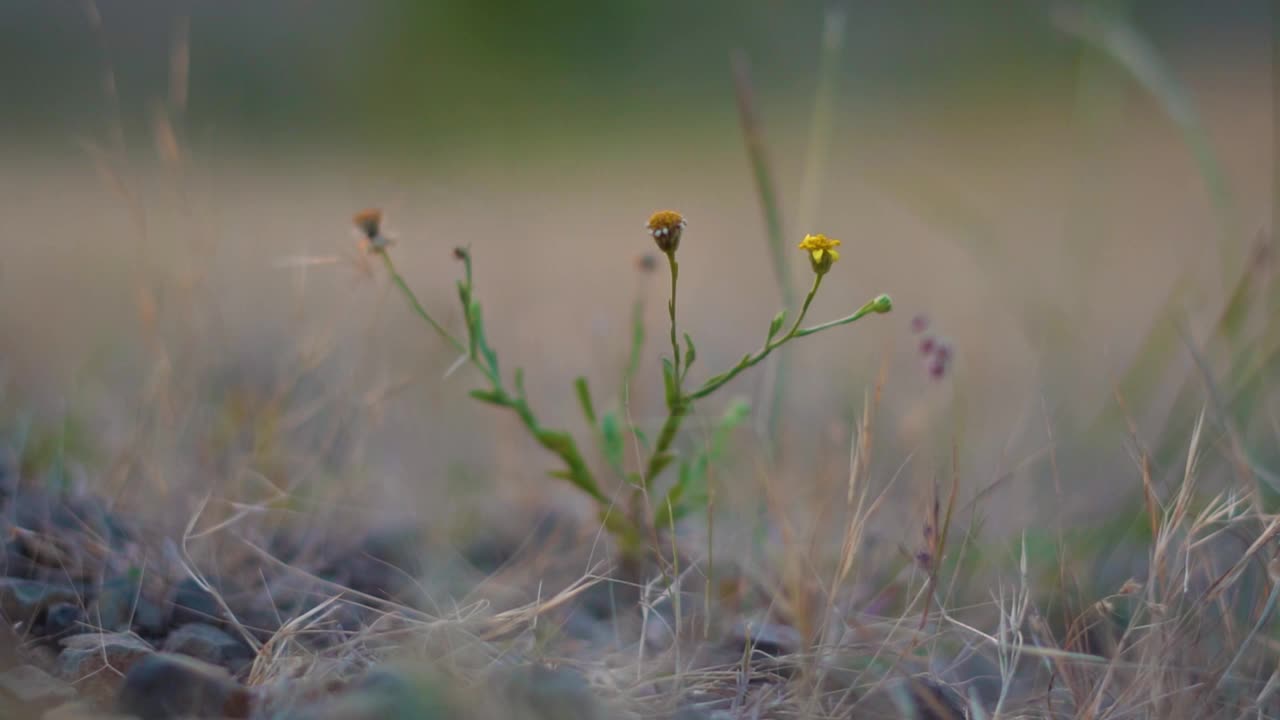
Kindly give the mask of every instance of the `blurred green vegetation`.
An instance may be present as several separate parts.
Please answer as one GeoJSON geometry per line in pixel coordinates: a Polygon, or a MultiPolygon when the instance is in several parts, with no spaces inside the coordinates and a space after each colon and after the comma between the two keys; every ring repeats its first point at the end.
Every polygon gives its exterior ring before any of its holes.
{"type": "MultiPolygon", "coordinates": [[[[449,146],[461,141],[519,144],[553,136],[611,138],[636,130],[678,127],[690,131],[734,121],[728,55],[738,47],[749,53],[760,92],[797,102],[797,115],[805,114],[812,93],[823,14],[830,4],[773,0],[704,0],[698,3],[561,0],[533,3],[504,0],[384,0],[357,4],[340,0],[226,0],[219,2],[152,0],[95,0],[103,25],[95,32],[81,3],[11,0],[0,5],[0,89],[7,101],[0,128],[12,140],[94,133],[116,113],[101,90],[104,68],[115,68],[120,108],[127,134],[146,134],[151,106],[170,97],[170,57],[174,40],[189,20],[190,101],[183,124],[192,140],[232,140],[275,145],[325,141],[357,147],[449,146]]],[[[958,3],[847,4],[849,19],[841,96],[862,102],[927,100],[932,105],[957,100],[972,108],[1051,92],[1074,82],[1081,43],[1056,29],[1047,3],[969,0],[958,3]]],[[[1091,5],[1131,6],[1135,20],[1162,50],[1214,56],[1268,43],[1266,0],[1253,0],[1212,8],[1190,1],[1133,3],[1098,0],[1091,5]]]]}

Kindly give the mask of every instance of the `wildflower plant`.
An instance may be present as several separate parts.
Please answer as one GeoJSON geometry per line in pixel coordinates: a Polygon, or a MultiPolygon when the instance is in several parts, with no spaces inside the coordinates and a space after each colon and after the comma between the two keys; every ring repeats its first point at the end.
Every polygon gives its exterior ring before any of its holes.
{"type": "MultiPolygon", "coordinates": [[[[788,325],[786,309],[776,314],[770,323],[762,346],[725,370],[690,386],[690,372],[699,355],[691,335],[679,331],[677,313],[679,270],[677,254],[687,223],[680,213],[668,210],[653,213],[645,227],[667,262],[671,278],[668,308],[671,355],[662,359],[666,417],[651,444],[643,428],[623,426],[616,412],[599,414],[589,384],[583,376],[574,382],[578,403],[609,471],[631,487],[629,503],[618,508],[600,483],[571,432],[545,425],[528,402],[523,368],[516,368],[507,379],[486,333],[482,309],[476,293],[471,251],[464,247],[455,248],[455,257],[463,263],[463,277],[456,284],[467,334],[460,339],[432,317],[397,270],[389,252],[392,243],[381,233],[381,213],[367,209],[353,218],[367,252],[381,257],[388,275],[414,313],[460,353],[458,364],[469,364],[483,377],[486,386],[469,393],[477,400],[511,411],[540,445],[559,458],[563,466],[549,472],[590,496],[599,508],[604,526],[614,535],[623,554],[634,559],[644,551],[643,539],[671,529],[678,520],[708,506],[706,480],[709,467],[723,451],[730,433],[750,412],[745,402],[733,403],[717,422],[708,447],[681,461],[675,447],[682,425],[698,401],[703,400],[784,345],[796,339],[853,323],[870,314],[889,313],[893,304],[887,295],[877,296],[847,316],[807,327],[803,324],[824,279],[839,259],[839,241],[820,235],[807,235],[798,247],[808,254],[813,272],[812,285],[793,321],[788,325]],[[628,469],[624,450],[628,433],[636,439],[642,461],[628,469]],[[675,479],[655,503],[660,478],[674,463],[678,468],[675,479]]],[[[624,398],[638,365],[645,334],[640,302],[633,310],[631,349],[622,387],[624,398]]]]}

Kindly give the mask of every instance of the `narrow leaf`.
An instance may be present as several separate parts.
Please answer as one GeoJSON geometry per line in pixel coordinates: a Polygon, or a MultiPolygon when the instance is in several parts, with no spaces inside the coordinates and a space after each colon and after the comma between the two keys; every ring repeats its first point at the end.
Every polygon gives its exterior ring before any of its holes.
{"type": "Polygon", "coordinates": [[[478,400],[502,407],[508,407],[510,404],[509,399],[504,392],[497,390],[484,390],[478,389],[470,392],[470,396],[478,400]]]}
{"type": "Polygon", "coordinates": [[[689,367],[692,366],[697,356],[696,353],[696,348],[689,334],[685,333],[683,335],[686,347],[686,352],[684,360],[684,364],[685,372],[687,373],[689,367]]]}
{"type": "Polygon", "coordinates": [[[778,333],[782,327],[786,319],[787,311],[784,309],[776,314],[770,324],[768,335],[768,340],[772,340],[778,333]]]}
{"type": "Polygon", "coordinates": [[[675,455],[668,453],[663,453],[654,457],[650,464],[650,476],[647,480],[651,483],[656,478],[676,459],[675,455]]]}
{"type": "Polygon", "coordinates": [[[580,407],[587,422],[593,426],[597,425],[597,417],[587,380],[584,376],[579,376],[574,380],[574,385],[580,407]]]}
{"type": "Polygon", "coordinates": [[[625,444],[618,418],[615,413],[610,412],[605,414],[601,420],[600,426],[603,450],[606,460],[611,466],[617,469],[622,467],[625,444]]]}

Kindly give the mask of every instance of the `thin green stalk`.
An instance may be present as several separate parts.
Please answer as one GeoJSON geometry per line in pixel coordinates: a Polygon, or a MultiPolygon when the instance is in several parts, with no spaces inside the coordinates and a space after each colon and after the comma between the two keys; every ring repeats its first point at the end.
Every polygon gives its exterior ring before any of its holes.
{"type": "Polygon", "coordinates": [[[516,369],[514,395],[507,390],[497,369],[496,357],[484,338],[478,316],[465,306],[471,302],[471,269],[469,257],[464,257],[466,268],[466,279],[463,288],[464,311],[468,313],[468,341],[465,345],[450,333],[431,316],[397,270],[389,254],[384,250],[379,253],[390,276],[414,312],[460,352],[466,355],[470,363],[482,373],[492,386],[490,390],[476,390],[471,393],[474,398],[512,411],[540,445],[560,457],[567,469],[552,473],[569,481],[591,496],[603,507],[608,505],[609,499],[599,488],[593,475],[582,457],[572,436],[566,432],[543,427],[528,404],[521,371],[516,369]],[[489,364],[482,362],[481,352],[490,357],[489,364]]]}
{"type": "Polygon", "coordinates": [[[767,341],[764,347],[755,354],[746,356],[732,369],[710,379],[699,389],[688,396],[690,400],[700,399],[714,392],[734,378],[743,371],[756,365],[776,349],[798,335],[801,331],[799,327],[807,312],[821,279],[818,274],[813,288],[806,297],[799,315],[789,331],[779,339],[767,341]]]}
{"type": "Polygon", "coordinates": [[[727,372],[710,379],[700,388],[686,396],[689,401],[698,400],[714,392],[745,370],[759,363],[773,351],[792,339],[814,334],[828,329],[849,324],[869,314],[887,312],[891,305],[888,297],[882,295],[870,301],[853,313],[842,318],[806,328],[799,328],[802,322],[821,282],[821,275],[817,275],[812,289],[806,298],[799,315],[789,331],[778,339],[768,341],[764,347],[754,355],[748,355],[733,368],[727,372]]]}
{"type": "Polygon", "coordinates": [[[745,370],[756,365],[776,349],[792,339],[850,323],[870,313],[887,311],[889,304],[888,298],[884,295],[869,302],[852,315],[818,326],[807,328],[800,327],[822,282],[823,274],[815,274],[814,282],[801,307],[799,314],[788,331],[780,337],[767,340],[765,346],[755,354],[746,356],[732,369],[710,379],[698,390],[688,394],[680,392],[674,402],[670,403],[668,415],[661,429],[649,460],[643,481],[647,484],[672,460],[669,451],[692,402],[711,394],[745,370]]]}
{"type": "Polygon", "coordinates": [[[849,324],[856,321],[869,314],[881,312],[882,300],[878,298],[869,302],[850,315],[831,321],[797,331],[794,337],[798,338],[817,333],[832,328],[849,324]]]}
{"type": "Polygon", "coordinates": [[[763,136],[755,109],[754,96],[750,75],[749,63],[745,53],[738,51],[731,56],[735,93],[743,135],[765,222],[772,266],[784,306],[790,306],[795,293],[791,280],[783,235],[781,211],[770,167],[765,150],[763,136]]]}
{"type": "Polygon", "coordinates": [[[620,389],[619,400],[625,405],[628,401],[631,385],[638,371],[645,340],[645,303],[642,295],[638,294],[636,299],[633,303],[631,318],[631,343],[620,389]]]}
{"type": "Polygon", "coordinates": [[[667,400],[668,416],[659,433],[641,481],[646,487],[673,458],[668,453],[688,408],[682,390],[681,356],[678,338],[676,307],[679,267],[673,250],[666,253],[671,273],[671,296],[668,303],[670,322],[670,338],[673,354],[672,382],[674,383],[674,393],[669,387],[667,400]]]}
{"type": "MultiPolygon", "coordinates": [[[[389,253],[384,250],[378,253],[382,258],[389,275],[394,283],[404,296],[414,312],[429,324],[440,336],[451,344],[458,352],[470,354],[465,346],[430,315],[403,278],[397,271],[389,253]]],[[[487,369],[476,365],[488,375],[487,369]]],[[[472,356],[473,363],[476,360],[472,356]]]]}
{"type": "Polygon", "coordinates": [[[680,370],[681,364],[681,354],[678,339],[676,312],[676,307],[679,267],[674,251],[666,253],[669,263],[671,279],[671,294],[669,302],[670,332],[670,338],[673,354],[674,372],[678,389],[681,376],[680,370]]]}
{"type": "Polygon", "coordinates": [[[769,343],[755,355],[745,358],[729,372],[711,379],[700,389],[688,395],[689,400],[700,399],[714,392],[743,371],[757,364],[784,343],[792,339],[802,337],[852,323],[869,314],[883,312],[882,308],[887,301],[878,298],[867,303],[852,314],[839,319],[802,329],[794,328],[782,339],[769,343]]]}
{"type": "MultiPolygon", "coordinates": [[[[821,47],[809,137],[800,195],[798,218],[801,232],[807,232],[816,218],[827,159],[830,155],[833,111],[839,88],[839,75],[847,15],[843,7],[833,6],[828,8],[824,16],[821,47]]],[[[787,354],[781,354],[766,367],[766,384],[773,386],[767,412],[763,417],[763,436],[769,447],[779,442],[779,425],[784,408],[790,374],[787,354]]],[[[782,300],[789,306],[791,302],[791,291],[786,289],[782,300]]],[[[781,237],[770,241],[781,245],[781,237]]]]}

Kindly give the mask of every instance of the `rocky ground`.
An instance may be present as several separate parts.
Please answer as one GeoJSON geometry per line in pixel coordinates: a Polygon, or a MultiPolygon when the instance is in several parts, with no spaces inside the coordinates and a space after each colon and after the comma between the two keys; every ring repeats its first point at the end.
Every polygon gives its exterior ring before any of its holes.
{"type": "Polygon", "coordinates": [[[216,577],[194,567],[183,543],[158,537],[96,495],[18,479],[18,471],[6,466],[0,476],[0,522],[5,540],[0,569],[0,716],[63,720],[103,716],[316,719],[404,717],[512,717],[545,718],[673,717],[684,719],[737,717],[786,681],[795,668],[777,659],[798,651],[800,641],[795,629],[729,612],[713,629],[699,624],[700,595],[687,594],[684,629],[677,631],[671,593],[619,582],[585,581],[580,577],[583,539],[570,520],[551,514],[524,528],[506,527],[462,548],[451,582],[439,583],[424,566],[428,541],[412,527],[391,527],[343,538],[275,532],[259,555],[226,556],[216,577]],[[682,651],[680,634],[693,639],[682,651]]]}

